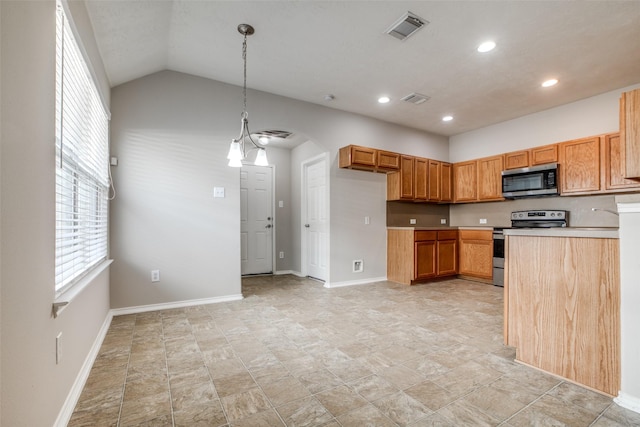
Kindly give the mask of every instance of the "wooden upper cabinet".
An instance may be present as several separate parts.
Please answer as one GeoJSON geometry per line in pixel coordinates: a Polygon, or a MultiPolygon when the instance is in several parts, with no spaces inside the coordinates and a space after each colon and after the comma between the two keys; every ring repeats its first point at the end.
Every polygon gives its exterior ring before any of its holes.
{"type": "Polygon", "coordinates": [[[429,177],[428,169],[429,165],[429,159],[416,157],[414,160],[414,199],[424,201],[428,200],[429,192],[429,187],[428,183],[429,177]]]}
{"type": "Polygon", "coordinates": [[[396,172],[387,173],[387,200],[393,201],[396,200],[414,200],[415,195],[414,184],[414,157],[402,155],[400,158],[400,170],[396,172]]]}
{"type": "Polygon", "coordinates": [[[441,200],[441,162],[433,160],[429,160],[428,165],[428,200],[437,202],[441,200]]]}
{"type": "Polygon", "coordinates": [[[529,150],[525,150],[514,152],[504,154],[504,168],[505,170],[521,168],[528,167],[530,166],[529,157],[529,150]]]}
{"type": "Polygon", "coordinates": [[[603,159],[604,185],[604,190],[614,190],[640,188],[640,182],[625,178],[625,161],[626,157],[625,153],[626,149],[625,145],[621,140],[619,133],[605,135],[601,141],[603,153],[602,158],[603,159]]]}
{"type": "Polygon", "coordinates": [[[339,166],[342,168],[348,168],[370,170],[376,169],[376,150],[372,148],[350,145],[351,146],[341,147],[339,154],[339,166]]]}
{"type": "Polygon", "coordinates": [[[455,202],[464,202],[477,201],[478,197],[477,186],[477,161],[471,161],[461,162],[453,164],[453,179],[454,189],[453,193],[455,202]]]}
{"type": "Polygon", "coordinates": [[[503,156],[500,155],[477,160],[478,178],[478,200],[503,200],[502,193],[502,180],[501,176],[503,169],[503,156]]]}
{"type": "Polygon", "coordinates": [[[397,170],[400,168],[400,154],[381,150],[378,149],[376,159],[376,166],[378,170],[382,170],[386,171],[397,170]]]}
{"type": "Polygon", "coordinates": [[[633,91],[623,93],[620,102],[620,137],[622,142],[625,146],[626,155],[625,164],[625,178],[640,179],[640,88],[633,91]]]}
{"type": "Polygon", "coordinates": [[[440,169],[440,193],[440,201],[445,202],[453,202],[453,195],[452,172],[452,164],[448,163],[441,162],[440,169]]]}
{"type": "Polygon", "coordinates": [[[558,150],[558,144],[551,144],[549,145],[537,147],[530,149],[530,166],[533,166],[551,163],[556,163],[559,161],[558,150]]]}
{"type": "Polygon", "coordinates": [[[560,174],[561,194],[573,194],[597,192],[601,189],[600,136],[563,142],[559,144],[560,174]]]}
{"type": "Polygon", "coordinates": [[[351,145],[340,148],[339,153],[339,168],[345,168],[385,173],[391,171],[395,171],[400,169],[400,154],[383,150],[379,150],[368,147],[351,145]]]}

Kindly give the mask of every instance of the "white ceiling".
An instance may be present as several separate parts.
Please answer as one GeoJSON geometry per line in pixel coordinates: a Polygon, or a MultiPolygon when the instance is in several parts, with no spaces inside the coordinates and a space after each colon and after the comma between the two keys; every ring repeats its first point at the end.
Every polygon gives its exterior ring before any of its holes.
{"type": "Polygon", "coordinates": [[[248,39],[248,87],[255,89],[352,112],[448,136],[468,131],[640,82],[640,1],[200,1],[87,0],[87,7],[110,82],[114,86],[166,68],[242,86],[242,36],[235,30],[239,23],[250,23],[257,32],[248,39]],[[401,42],[383,32],[409,10],[431,23],[406,40],[401,42]],[[408,104],[399,99],[413,92],[429,95],[432,99],[421,105],[408,104]],[[493,52],[481,54],[476,51],[478,44],[488,39],[494,40],[498,45],[493,52]],[[539,83],[553,76],[561,81],[553,88],[541,88],[539,83]],[[377,104],[377,97],[384,94],[392,98],[388,105],[377,104]],[[453,121],[445,123],[440,120],[446,113],[455,116],[453,121]],[[335,94],[335,101],[323,100],[326,94],[335,94]]]}

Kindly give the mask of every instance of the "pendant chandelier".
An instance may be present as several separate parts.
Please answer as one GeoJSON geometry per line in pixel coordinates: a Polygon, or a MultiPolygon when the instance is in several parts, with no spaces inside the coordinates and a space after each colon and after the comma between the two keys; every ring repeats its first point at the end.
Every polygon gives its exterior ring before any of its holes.
{"type": "Polygon", "coordinates": [[[248,125],[247,98],[247,87],[246,83],[247,77],[247,36],[254,34],[255,30],[250,24],[240,24],[237,29],[244,37],[242,49],[242,54],[244,65],[243,98],[244,99],[243,110],[241,117],[241,128],[240,135],[231,141],[229,152],[227,157],[229,161],[228,165],[232,167],[242,167],[242,161],[246,159],[248,153],[257,149],[257,152],[254,164],[258,166],[267,166],[268,164],[265,147],[254,141],[249,130],[248,125]]]}

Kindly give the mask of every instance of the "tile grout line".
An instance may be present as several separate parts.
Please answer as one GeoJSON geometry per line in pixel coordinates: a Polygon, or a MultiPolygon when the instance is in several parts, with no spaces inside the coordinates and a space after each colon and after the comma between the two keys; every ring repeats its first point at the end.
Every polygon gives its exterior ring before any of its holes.
{"type": "Polygon", "coordinates": [[[133,343],[133,339],[134,335],[138,316],[135,314],[133,327],[131,333],[129,344],[129,352],[123,385],[122,386],[122,392],[119,410],[117,420],[117,427],[120,427],[121,423],[122,409],[123,409],[126,389],[127,380],[129,371],[133,343]]]}
{"type": "Polygon", "coordinates": [[[164,329],[165,318],[161,311],[160,315],[161,333],[163,345],[163,352],[165,364],[167,375],[167,384],[169,396],[169,401],[171,414],[171,418],[172,426],[175,427],[175,421],[172,395],[171,391],[169,370],[167,352],[166,346],[166,342],[164,329]]]}

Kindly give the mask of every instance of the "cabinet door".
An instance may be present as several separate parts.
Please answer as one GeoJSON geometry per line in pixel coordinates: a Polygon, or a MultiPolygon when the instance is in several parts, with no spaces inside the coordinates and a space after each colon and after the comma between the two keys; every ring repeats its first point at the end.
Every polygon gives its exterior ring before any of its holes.
{"type": "Polygon", "coordinates": [[[530,151],[530,165],[533,166],[551,163],[558,163],[558,144],[552,144],[550,145],[543,146],[532,148],[530,151]]]}
{"type": "Polygon", "coordinates": [[[503,200],[502,193],[502,180],[501,175],[503,168],[503,156],[495,156],[489,158],[479,159],[477,162],[478,174],[478,200],[503,200]]]}
{"type": "Polygon", "coordinates": [[[393,171],[400,169],[400,154],[386,151],[378,150],[376,158],[376,165],[378,170],[393,171]]]}
{"type": "Polygon", "coordinates": [[[416,241],[414,253],[415,255],[414,265],[415,271],[415,279],[417,280],[435,277],[437,272],[436,267],[436,241],[416,241]]]}
{"type": "Polygon", "coordinates": [[[457,274],[457,240],[449,240],[437,241],[437,276],[445,276],[457,274]]]}
{"type": "Polygon", "coordinates": [[[428,184],[428,168],[429,160],[424,158],[420,158],[416,157],[414,160],[414,192],[415,190],[414,199],[419,200],[426,201],[428,198],[428,193],[429,189],[428,184]]]}
{"type": "Polygon", "coordinates": [[[477,161],[468,161],[453,164],[453,175],[454,189],[453,193],[455,202],[468,202],[477,200],[477,161]]]}
{"type": "Polygon", "coordinates": [[[413,178],[414,172],[414,158],[411,156],[406,156],[402,155],[400,160],[401,164],[400,172],[400,198],[403,199],[412,200],[414,197],[414,182],[413,178]]]}
{"type": "Polygon", "coordinates": [[[626,146],[622,143],[619,133],[605,135],[602,142],[604,150],[604,156],[603,154],[604,163],[603,167],[605,175],[605,189],[610,190],[640,188],[640,182],[631,180],[625,178],[625,156],[626,146]]]}
{"type": "Polygon", "coordinates": [[[459,274],[486,279],[492,279],[493,273],[493,239],[491,230],[460,230],[459,265],[459,274]]]}
{"type": "Polygon", "coordinates": [[[440,200],[443,202],[449,202],[453,201],[453,197],[452,172],[452,164],[442,162],[440,168],[441,172],[440,177],[440,200]]]}
{"type": "Polygon", "coordinates": [[[339,166],[342,168],[350,168],[372,170],[376,168],[376,150],[372,148],[350,145],[340,149],[339,156],[339,166]]]}
{"type": "Polygon", "coordinates": [[[441,200],[441,162],[433,160],[429,160],[428,165],[428,200],[437,202],[441,200]]]}
{"type": "Polygon", "coordinates": [[[592,137],[577,140],[569,141],[560,144],[560,177],[561,193],[565,194],[598,192],[600,189],[601,172],[600,165],[600,137],[592,137]]]}
{"type": "Polygon", "coordinates": [[[525,150],[521,151],[513,152],[505,154],[504,167],[505,170],[520,168],[529,167],[529,151],[525,150]]]}
{"type": "Polygon", "coordinates": [[[621,139],[625,145],[626,156],[625,160],[626,168],[626,178],[640,179],[640,89],[628,92],[622,94],[620,109],[620,129],[621,139]]]}

